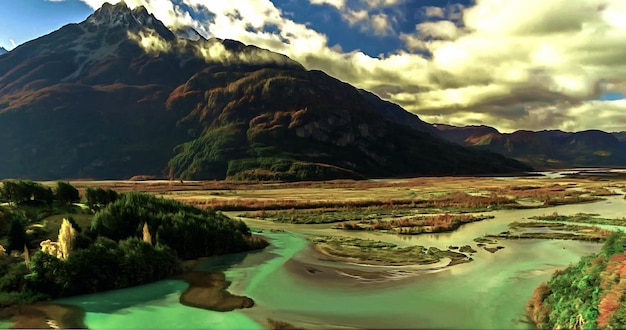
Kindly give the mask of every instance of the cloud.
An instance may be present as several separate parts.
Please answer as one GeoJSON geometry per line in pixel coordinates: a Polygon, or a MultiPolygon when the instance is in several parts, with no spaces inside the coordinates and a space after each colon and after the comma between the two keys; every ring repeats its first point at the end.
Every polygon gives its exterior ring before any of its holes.
{"type": "Polygon", "coordinates": [[[130,39],[135,41],[148,53],[156,55],[163,53],[171,52],[172,48],[172,44],[171,44],[160,36],[159,34],[152,30],[145,30],[138,33],[139,34],[135,34],[128,32],[128,36],[130,39]]]}
{"type": "Polygon", "coordinates": [[[12,48],[14,48],[16,47],[16,42],[12,39],[9,39],[10,44],[11,42],[12,48]]]}
{"type": "MultiPolygon", "coordinates": [[[[167,0],[125,0],[130,7],[142,4],[168,26],[190,25],[206,36],[234,39],[285,54],[310,69],[319,69],[353,85],[373,91],[430,121],[458,124],[485,123],[506,131],[520,128],[533,129],[556,128],[575,130],[595,127],[608,130],[623,129],[625,114],[624,100],[592,101],[603,93],[611,91],[626,93],[626,49],[623,42],[626,38],[626,2],[619,0],[606,0],[601,5],[595,0],[568,1],[564,0],[478,0],[470,7],[451,5],[437,9],[433,7],[417,8],[428,20],[415,23],[415,31],[403,31],[396,36],[405,47],[378,57],[371,57],[359,51],[344,52],[338,47],[329,45],[327,36],[315,30],[312,26],[295,22],[268,0],[211,1],[181,0],[175,4],[167,0]],[[196,20],[199,12],[212,12],[210,19],[196,20]]],[[[385,8],[400,4],[404,1],[378,0],[357,1],[361,7],[348,6],[354,2],[317,0],[341,10],[345,19],[352,24],[369,24],[371,33],[385,31],[388,36],[393,35],[394,21],[385,8]]],[[[82,0],[95,9],[105,1],[82,0]]]]}
{"type": "Polygon", "coordinates": [[[390,17],[384,13],[381,13],[371,16],[370,20],[372,29],[376,35],[387,35],[393,33],[393,29],[390,17]]]}
{"type": "Polygon", "coordinates": [[[429,17],[442,18],[445,16],[444,9],[440,7],[428,6],[423,8],[426,16],[429,17]]]}
{"type": "Polygon", "coordinates": [[[369,19],[369,14],[367,10],[355,10],[347,9],[343,11],[342,16],[345,20],[349,22],[350,25],[354,25],[357,23],[365,21],[369,19]]]}
{"type": "Polygon", "coordinates": [[[334,7],[338,9],[343,9],[345,6],[346,0],[309,0],[309,1],[311,4],[320,5],[326,4],[334,7]]]}
{"type": "Polygon", "coordinates": [[[355,2],[351,2],[351,6],[348,5],[346,0],[309,0],[310,3],[318,5],[327,4],[338,9],[343,19],[348,22],[351,26],[358,25],[361,32],[377,36],[387,36],[395,33],[393,26],[396,22],[395,18],[382,11],[384,8],[396,6],[406,1],[404,0],[359,0],[355,2]]]}
{"type": "Polygon", "coordinates": [[[463,33],[453,22],[446,20],[441,20],[439,21],[431,22],[427,22],[421,23],[416,26],[416,29],[422,38],[430,38],[448,40],[453,40],[463,33]]]}
{"type": "Polygon", "coordinates": [[[369,8],[377,8],[395,6],[397,5],[405,2],[405,0],[363,0],[363,2],[365,2],[369,8]]]}

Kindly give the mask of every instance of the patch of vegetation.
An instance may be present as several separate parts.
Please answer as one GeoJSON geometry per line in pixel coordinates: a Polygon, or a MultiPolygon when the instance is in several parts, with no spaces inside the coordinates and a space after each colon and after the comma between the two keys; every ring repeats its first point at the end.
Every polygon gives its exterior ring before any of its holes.
{"type": "Polygon", "coordinates": [[[414,213],[415,211],[409,208],[401,207],[370,206],[365,208],[346,207],[338,208],[303,209],[304,210],[292,209],[287,210],[267,211],[263,210],[252,212],[247,212],[239,216],[249,218],[256,218],[284,223],[305,224],[333,223],[353,220],[376,219],[384,217],[395,217],[414,213]]]}
{"type": "Polygon", "coordinates": [[[389,232],[404,235],[416,235],[424,233],[433,233],[453,231],[457,229],[463,224],[493,218],[493,216],[479,216],[463,214],[459,215],[452,215],[447,213],[433,216],[419,216],[408,218],[404,218],[389,220],[363,220],[358,223],[347,222],[338,224],[336,228],[348,230],[368,230],[389,232]]]}
{"type": "Polygon", "coordinates": [[[610,219],[597,217],[599,214],[578,213],[570,216],[560,215],[556,212],[552,213],[554,214],[548,215],[536,216],[530,217],[530,219],[546,221],[569,222],[583,223],[596,224],[608,225],[621,226],[626,226],[626,218],[618,219],[610,219]]]}
{"type": "Polygon", "coordinates": [[[626,243],[626,235],[622,232],[613,232],[606,240],[600,253],[582,258],[580,262],[563,270],[556,271],[550,280],[536,288],[526,307],[527,314],[539,329],[565,328],[570,329],[621,329],[626,327],[626,274],[626,254],[624,250],[626,243]]]}
{"type": "Polygon", "coordinates": [[[586,226],[576,225],[554,222],[536,222],[513,222],[509,224],[509,228],[513,229],[513,231],[507,231],[497,234],[489,234],[473,240],[482,243],[495,243],[499,239],[555,239],[572,240],[595,241],[604,241],[613,231],[593,226],[586,226]],[[544,229],[548,231],[522,231],[527,228],[534,229],[544,229]]]}
{"type": "Polygon", "coordinates": [[[421,213],[454,213],[487,212],[498,209],[517,208],[518,204],[513,200],[495,195],[485,196],[476,196],[462,192],[453,192],[424,198],[391,198],[344,200],[340,199],[326,200],[267,199],[262,200],[224,199],[205,200],[204,203],[196,203],[207,208],[225,210],[253,210],[257,211],[280,210],[276,212],[252,212],[244,214],[245,217],[253,217],[281,222],[298,223],[319,223],[320,220],[315,218],[330,212],[335,215],[324,221],[325,223],[364,219],[370,218],[373,214],[390,215],[396,215],[416,213],[416,209],[421,213]]]}
{"type": "MultiPolygon", "coordinates": [[[[30,303],[38,300],[124,288],[155,281],[182,271],[180,258],[188,259],[260,248],[267,245],[266,241],[252,236],[249,229],[243,222],[233,220],[215,211],[203,210],[178,202],[140,193],[124,193],[94,215],[65,213],[66,210],[81,210],[65,203],[77,201],[74,187],[68,187],[69,183],[61,183],[59,192],[66,191],[67,198],[55,198],[50,205],[40,203],[33,197],[13,200],[9,206],[0,207],[0,220],[7,244],[7,254],[0,248],[0,308],[30,303]],[[28,218],[34,214],[38,218],[28,218]]],[[[39,185],[25,182],[16,185],[38,189],[39,185]]],[[[103,190],[110,197],[110,192],[103,190]]]]}
{"type": "Polygon", "coordinates": [[[378,241],[344,237],[330,236],[314,236],[308,238],[316,250],[326,255],[352,261],[378,265],[424,265],[437,263],[443,258],[451,258],[451,264],[455,264],[471,261],[469,257],[465,254],[449,250],[441,250],[435,247],[426,248],[422,246],[397,247],[395,244],[378,241]]]}
{"type": "Polygon", "coordinates": [[[118,197],[118,193],[113,189],[109,188],[96,187],[96,188],[89,187],[85,189],[84,196],[85,203],[89,208],[94,209],[98,209],[116,201],[118,197]]]}
{"type": "Polygon", "coordinates": [[[150,233],[157,241],[174,249],[182,259],[192,259],[219,254],[237,252],[266,246],[266,242],[253,239],[249,229],[242,221],[233,220],[220,213],[210,210],[202,210],[177,201],[155,197],[151,195],[140,193],[125,193],[119,199],[97,213],[92,220],[91,231],[96,235],[104,236],[117,241],[131,237],[141,237],[145,223],[149,227],[150,233]]]}

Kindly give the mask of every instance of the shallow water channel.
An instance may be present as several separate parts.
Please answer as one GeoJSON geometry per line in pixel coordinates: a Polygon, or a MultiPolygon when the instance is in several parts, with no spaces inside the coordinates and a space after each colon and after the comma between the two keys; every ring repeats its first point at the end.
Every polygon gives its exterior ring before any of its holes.
{"type": "MultiPolygon", "coordinates": [[[[250,296],[257,304],[251,309],[223,313],[182,306],[178,298],[187,286],[186,282],[169,280],[123,290],[58,300],[58,303],[77,305],[87,310],[85,322],[90,329],[176,329],[248,329],[263,328],[267,317],[287,321],[306,328],[437,328],[523,329],[533,328],[524,315],[524,305],[538,284],[549,279],[554,270],[576,262],[584,255],[599,251],[600,245],[595,243],[552,240],[501,240],[498,244],[506,247],[493,254],[478,248],[472,239],[488,233],[498,233],[507,229],[508,223],[535,215],[550,214],[555,211],[563,215],[579,213],[597,213],[606,218],[623,217],[626,203],[620,196],[593,203],[528,210],[514,210],[490,212],[495,218],[465,225],[455,232],[405,237],[373,233],[338,231],[327,225],[320,225],[296,227],[248,221],[255,230],[282,226],[288,233],[272,233],[265,229],[263,233],[271,242],[271,246],[262,251],[210,258],[200,265],[199,269],[224,271],[228,280],[232,281],[229,292],[250,296]],[[474,261],[434,271],[413,273],[384,281],[371,281],[343,276],[339,273],[329,276],[323,272],[299,272],[287,264],[318,265],[328,273],[326,266],[364,267],[329,261],[311,252],[307,246],[305,234],[338,234],[383,240],[402,245],[446,246],[471,244],[478,251],[472,255],[474,261]]],[[[398,273],[403,274],[403,268],[397,268],[398,273]]]]}

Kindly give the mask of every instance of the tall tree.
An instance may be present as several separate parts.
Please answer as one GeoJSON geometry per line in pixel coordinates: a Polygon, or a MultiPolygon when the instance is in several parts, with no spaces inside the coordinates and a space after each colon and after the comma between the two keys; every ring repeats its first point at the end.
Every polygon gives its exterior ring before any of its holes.
{"type": "Polygon", "coordinates": [[[148,226],[147,222],[144,222],[143,231],[143,241],[149,243],[151,246],[152,244],[152,237],[149,230],[149,226],[148,226]]]}
{"type": "Polygon", "coordinates": [[[7,253],[11,253],[13,251],[21,251],[26,244],[27,240],[26,232],[24,226],[18,217],[14,217],[9,224],[8,234],[8,238],[7,253]]]}
{"type": "Polygon", "coordinates": [[[78,190],[68,182],[58,181],[55,190],[55,196],[58,201],[62,204],[69,204],[80,201],[80,196],[78,190]]]}
{"type": "Polygon", "coordinates": [[[66,260],[69,256],[71,249],[72,249],[76,234],[76,232],[72,225],[67,219],[63,219],[59,232],[58,239],[59,251],[57,256],[59,259],[66,260]]]}

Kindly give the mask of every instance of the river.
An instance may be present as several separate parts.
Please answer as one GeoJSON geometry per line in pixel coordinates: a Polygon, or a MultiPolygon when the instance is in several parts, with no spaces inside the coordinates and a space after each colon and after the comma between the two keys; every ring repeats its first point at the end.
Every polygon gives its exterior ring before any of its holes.
{"type": "MultiPolygon", "coordinates": [[[[334,267],[368,268],[328,261],[311,252],[306,242],[305,234],[338,234],[330,225],[287,226],[255,221],[247,221],[256,230],[264,229],[263,234],[271,241],[271,246],[261,251],[210,258],[200,265],[199,269],[224,271],[228,280],[232,281],[230,292],[244,294],[255,300],[256,305],[250,309],[223,313],[182,306],[178,298],[188,285],[183,281],[167,280],[128,289],[62,299],[54,302],[79,306],[86,310],[86,324],[92,329],[176,329],[263,329],[267,317],[309,328],[433,328],[527,329],[533,327],[524,316],[524,307],[536,285],[549,279],[554,270],[576,263],[582,256],[599,251],[600,245],[596,243],[552,240],[503,240],[497,243],[505,248],[493,254],[480,249],[472,256],[474,261],[436,271],[422,272],[387,271],[400,275],[392,279],[373,281],[343,276],[336,272],[328,277],[334,267]],[[303,265],[320,267],[312,273],[293,271],[303,265]],[[271,233],[267,228],[284,227],[287,233],[271,233]]],[[[624,216],[624,202],[620,196],[592,203],[527,210],[508,210],[489,212],[495,218],[465,225],[455,232],[405,237],[383,234],[355,232],[340,233],[365,238],[383,239],[400,245],[448,246],[470,244],[476,248],[473,238],[506,230],[508,223],[533,216],[557,212],[564,215],[586,212],[612,218],[624,216]]]]}

